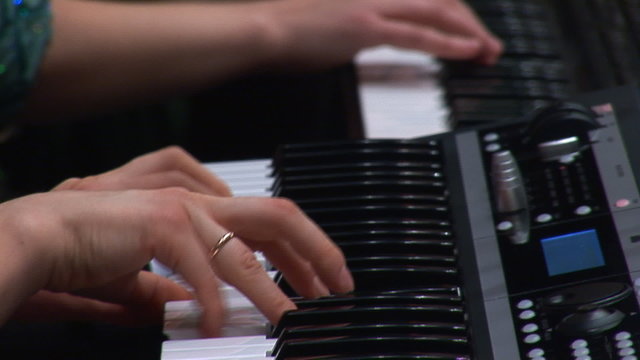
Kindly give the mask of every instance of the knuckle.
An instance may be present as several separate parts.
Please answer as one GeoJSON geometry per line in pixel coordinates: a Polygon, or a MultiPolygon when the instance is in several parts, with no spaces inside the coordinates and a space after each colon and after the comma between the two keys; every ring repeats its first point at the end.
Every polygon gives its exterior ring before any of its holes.
{"type": "Polygon", "coordinates": [[[300,208],[291,200],[287,198],[277,197],[266,199],[268,205],[272,210],[276,211],[278,216],[298,216],[301,212],[300,208]]]}
{"type": "Polygon", "coordinates": [[[81,179],[77,177],[73,177],[65,180],[59,184],[57,185],[55,189],[60,190],[71,190],[76,189],[76,185],[81,181],[81,179]]]}
{"type": "Polygon", "coordinates": [[[178,146],[174,145],[173,145],[162,149],[160,152],[169,159],[172,160],[176,160],[176,161],[184,158],[189,157],[188,153],[182,148],[178,146]]]}
{"type": "Polygon", "coordinates": [[[90,190],[94,188],[96,186],[98,186],[99,180],[99,176],[93,175],[95,176],[89,176],[82,178],[75,178],[75,180],[71,185],[73,187],[68,189],[81,190],[90,190]]]}
{"type": "Polygon", "coordinates": [[[241,268],[246,275],[254,277],[261,276],[264,270],[262,266],[253,253],[247,249],[247,250],[242,251],[239,257],[238,261],[241,268]]]}
{"type": "Polygon", "coordinates": [[[158,190],[153,192],[152,196],[159,201],[159,206],[154,206],[151,212],[152,221],[155,221],[155,223],[174,228],[179,228],[181,229],[190,224],[191,220],[186,204],[188,200],[188,196],[189,192],[183,188],[179,187],[173,187],[158,190]]]}

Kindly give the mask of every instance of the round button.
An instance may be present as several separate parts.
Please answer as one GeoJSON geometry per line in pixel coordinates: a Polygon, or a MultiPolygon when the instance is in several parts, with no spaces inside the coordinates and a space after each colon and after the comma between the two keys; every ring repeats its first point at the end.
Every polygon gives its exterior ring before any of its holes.
{"type": "Polygon", "coordinates": [[[500,231],[507,231],[513,228],[513,223],[509,221],[502,221],[497,225],[497,229],[500,231]]]}
{"type": "Polygon", "coordinates": [[[522,310],[531,308],[533,305],[533,301],[528,299],[526,299],[519,301],[517,304],[518,309],[520,309],[522,310]]]}
{"type": "Polygon", "coordinates": [[[573,352],[573,356],[576,357],[588,355],[590,354],[590,352],[589,348],[585,347],[580,348],[576,349],[573,352]]]}
{"type": "Polygon", "coordinates": [[[576,339],[578,340],[574,340],[571,344],[571,348],[574,349],[583,348],[588,346],[588,342],[586,340],[582,339],[576,339]]]}
{"type": "Polygon", "coordinates": [[[521,330],[525,333],[531,333],[536,332],[539,328],[537,324],[533,323],[528,323],[523,326],[521,330]]]}
{"type": "Polygon", "coordinates": [[[593,359],[588,355],[585,355],[583,356],[579,356],[574,359],[576,360],[589,360],[593,359]]]}
{"type": "Polygon", "coordinates": [[[584,206],[579,206],[579,207],[575,209],[575,214],[578,215],[587,215],[591,213],[592,211],[591,207],[590,207],[586,205],[582,205],[584,206]]]}
{"type": "Polygon", "coordinates": [[[499,139],[499,135],[497,133],[493,132],[492,132],[484,135],[483,140],[486,142],[493,142],[499,139]]]}
{"type": "Polygon", "coordinates": [[[485,148],[486,151],[489,152],[495,152],[501,149],[501,148],[500,144],[496,143],[489,143],[485,148]]]}
{"type": "Polygon", "coordinates": [[[631,338],[631,334],[629,332],[625,331],[622,331],[615,334],[615,340],[619,341],[622,340],[626,340],[631,338]]]}
{"type": "Polygon", "coordinates": [[[527,356],[532,359],[535,358],[539,358],[543,356],[544,356],[545,353],[543,349],[539,348],[534,348],[527,353],[527,356]]]}
{"type": "Polygon", "coordinates": [[[627,356],[636,354],[635,353],[635,349],[630,347],[631,348],[627,348],[621,349],[618,351],[618,355],[622,357],[623,356],[627,356]]]}
{"type": "Polygon", "coordinates": [[[628,199],[622,198],[624,199],[619,199],[615,202],[615,206],[619,208],[623,208],[628,206],[630,205],[630,201],[628,199]]]}
{"type": "Polygon", "coordinates": [[[630,340],[621,340],[616,343],[616,347],[620,349],[627,348],[629,348],[633,346],[633,342],[630,340]]]}
{"type": "Polygon", "coordinates": [[[553,219],[552,215],[547,213],[542,213],[544,214],[540,214],[536,217],[536,221],[539,223],[545,223],[550,221],[553,219]]]}
{"type": "Polygon", "coordinates": [[[534,311],[530,310],[524,310],[526,311],[522,311],[519,315],[519,318],[524,320],[528,320],[533,318],[537,315],[536,314],[534,311]]]}
{"type": "Polygon", "coordinates": [[[533,344],[539,342],[541,339],[540,335],[536,334],[529,334],[524,338],[524,342],[528,344],[533,344]]]}

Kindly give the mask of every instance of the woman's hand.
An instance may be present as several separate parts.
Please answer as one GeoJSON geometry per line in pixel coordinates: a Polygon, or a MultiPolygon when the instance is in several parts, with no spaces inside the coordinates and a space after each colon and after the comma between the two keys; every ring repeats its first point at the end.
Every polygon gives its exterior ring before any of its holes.
{"type": "Polygon", "coordinates": [[[324,66],[348,61],[362,48],[385,44],[428,52],[436,56],[451,59],[474,59],[483,64],[494,64],[502,50],[501,42],[490,33],[466,4],[458,0],[276,0],[262,2],[263,11],[273,17],[274,27],[280,30],[280,46],[275,46],[283,51],[278,58],[307,66],[311,65],[324,66]]]}
{"type": "MultiPolygon", "coordinates": [[[[139,270],[154,257],[181,275],[194,288],[194,295],[204,309],[202,328],[204,335],[217,335],[222,323],[223,304],[218,292],[218,277],[243,291],[272,322],[276,324],[283,312],[296,307],[266,274],[253,255],[253,250],[260,250],[283,271],[294,288],[305,296],[326,295],[328,291],[345,292],[353,290],[353,283],[341,252],[316,225],[291,202],[285,199],[216,197],[174,188],[155,190],[106,191],[57,191],[23,197],[0,205],[0,224],[5,235],[0,246],[11,249],[30,271],[22,274],[20,280],[32,294],[41,289],[47,290],[31,300],[32,304],[46,302],[47,298],[61,292],[66,295],[55,298],[54,305],[58,308],[74,308],[68,304],[81,304],[77,314],[90,314],[94,309],[100,318],[110,317],[110,321],[136,323],[158,320],[166,301],[192,297],[185,289],[158,275],[139,270]],[[222,236],[231,230],[238,236],[227,244],[213,260],[208,254],[222,236]]],[[[12,293],[13,287],[0,281],[3,293],[12,293]]],[[[13,309],[4,308],[1,313],[3,321],[13,309]]]]}
{"type": "Polygon", "coordinates": [[[119,168],[96,176],[69,179],[56,187],[51,193],[35,195],[0,205],[0,210],[12,214],[5,219],[8,225],[18,223],[25,233],[20,236],[28,245],[51,247],[42,255],[44,262],[61,257],[53,262],[50,279],[17,310],[16,317],[23,319],[47,319],[96,320],[128,324],[145,323],[161,319],[165,301],[191,299],[194,295],[171,281],[152,273],[139,271],[150,259],[156,258],[181,274],[197,290],[195,295],[207,310],[203,329],[207,335],[215,334],[220,326],[222,305],[217,293],[218,277],[236,287],[246,295],[275,323],[284,311],[295,308],[294,304],[280,291],[254,257],[254,250],[261,250],[302,296],[313,297],[327,295],[331,291],[349,291],[354,286],[341,254],[321,230],[292,203],[284,199],[255,198],[233,199],[227,185],[179,147],[169,147],[137,158],[119,168]],[[207,253],[227,230],[235,232],[237,236],[208,264],[207,253]],[[307,254],[323,254],[324,260],[307,254]],[[152,191],[118,191],[135,189],[152,191]]]}
{"type": "Polygon", "coordinates": [[[73,178],[66,180],[55,187],[53,191],[66,190],[121,190],[144,189],[157,189],[171,187],[179,187],[187,190],[204,194],[222,196],[231,196],[231,191],[226,183],[209,171],[199,162],[188,153],[179,147],[171,146],[138,157],[118,168],[98,175],[81,178],[73,178]]]}

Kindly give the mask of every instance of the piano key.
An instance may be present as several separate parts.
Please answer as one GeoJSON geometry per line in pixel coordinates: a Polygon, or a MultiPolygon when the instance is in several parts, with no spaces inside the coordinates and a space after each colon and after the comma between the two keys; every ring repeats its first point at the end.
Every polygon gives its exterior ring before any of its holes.
{"type": "Polygon", "coordinates": [[[400,145],[392,148],[361,148],[341,150],[331,150],[288,154],[274,159],[274,168],[304,165],[308,165],[310,162],[314,164],[336,164],[367,161],[432,161],[441,157],[441,153],[439,149],[431,148],[422,148],[404,147],[400,145]]]}
{"type": "Polygon", "coordinates": [[[445,262],[455,261],[454,254],[455,250],[453,241],[432,240],[428,239],[424,240],[405,239],[402,238],[398,239],[374,240],[350,241],[337,241],[345,256],[349,257],[361,255],[369,255],[382,254],[386,255],[403,254],[421,254],[445,262]]]}
{"type": "Polygon", "coordinates": [[[429,336],[423,335],[408,337],[396,336],[344,337],[314,340],[295,340],[284,342],[279,352],[275,355],[275,359],[299,359],[306,356],[337,355],[344,355],[349,354],[358,355],[403,354],[407,355],[416,353],[424,355],[432,355],[431,359],[450,359],[454,360],[469,359],[469,350],[467,338],[463,337],[436,335],[429,336]]]}
{"type": "Polygon", "coordinates": [[[449,111],[443,100],[444,92],[437,79],[442,66],[434,58],[422,52],[400,49],[388,46],[380,46],[362,51],[356,57],[355,61],[357,65],[359,82],[358,87],[366,138],[395,138],[400,139],[439,133],[450,129],[446,121],[449,111]]]}
{"type": "Polygon", "coordinates": [[[186,359],[195,360],[203,360],[207,359],[214,360],[230,360],[241,359],[245,360],[256,359],[268,359],[267,352],[270,351],[275,343],[275,339],[268,339],[263,336],[248,336],[246,337],[237,337],[215,338],[177,341],[173,340],[165,341],[162,346],[162,360],[182,360],[186,359]]]}
{"type": "Polygon", "coordinates": [[[448,204],[446,196],[427,194],[418,195],[410,194],[377,194],[373,193],[369,195],[350,196],[350,195],[297,200],[296,203],[303,209],[309,209],[326,207],[331,206],[362,206],[371,205],[394,204],[426,205],[427,204],[444,206],[448,204]]]}
{"type": "Polygon", "coordinates": [[[278,338],[273,348],[272,353],[277,353],[284,342],[297,339],[311,339],[326,338],[342,336],[362,336],[366,337],[375,336],[396,336],[409,335],[413,336],[420,335],[436,335],[465,336],[467,328],[464,324],[436,323],[404,323],[400,322],[382,323],[373,320],[371,324],[343,324],[335,325],[292,328],[286,328],[278,338]]]}
{"type": "Polygon", "coordinates": [[[271,161],[267,159],[257,159],[255,160],[249,160],[209,163],[203,164],[206,168],[224,180],[231,187],[232,193],[236,196],[262,196],[267,197],[271,196],[271,188],[273,180],[269,175],[271,161]]]}
{"type": "Polygon", "coordinates": [[[559,81],[518,80],[501,79],[497,78],[492,80],[484,79],[451,79],[446,82],[446,86],[448,90],[448,96],[452,98],[466,97],[473,98],[495,98],[518,99],[555,99],[567,97],[568,91],[567,85],[563,82],[559,81]]]}
{"type": "Polygon", "coordinates": [[[496,64],[490,67],[469,65],[465,62],[448,61],[446,70],[443,73],[443,79],[447,79],[451,77],[460,78],[494,78],[517,79],[532,79],[556,81],[567,81],[568,76],[566,66],[562,61],[555,59],[526,58],[503,56],[496,64]]]}
{"type": "MultiPolygon", "coordinates": [[[[423,288],[436,287],[453,287],[457,285],[458,281],[458,273],[456,268],[448,267],[429,267],[390,266],[386,267],[366,268],[359,268],[351,269],[356,291],[370,292],[379,291],[406,291],[410,290],[415,291],[419,291],[423,288]]],[[[278,274],[275,279],[283,292],[289,296],[293,297],[297,295],[282,276],[278,274]]]]}
{"type": "Polygon", "coordinates": [[[414,219],[392,218],[383,219],[354,221],[347,219],[343,221],[327,222],[322,225],[324,229],[331,237],[349,235],[358,235],[365,231],[376,231],[399,232],[408,231],[416,234],[420,234],[428,239],[439,239],[444,240],[451,239],[452,236],[450,222],[437,219],[414,219]]]}
{"type": "Polygon", "coordinates": [[[347,265],[352,269],[374,267],[399,266],[420,267],[446,267],[450,268],[456,264],[456,258],[443,256],[438,257],[429,255],[425,256],[417,255],[398,255],[390,256],[386,255],[380,256],[368,256],[365,254],[361,254],[355,257],[347,256],[347,265]]]}
{"type": "Polygon", "coordinates": [[[321,174],[327,172],[336,172],[353,170],[370,171],[375,171],[379,170],[386,171],[399,170],[397,171],[427,170],[434,171],[442,169],[442,163],[438,162],[416,161],[377,161],[370,161],[343,163],[319,164],[308,163],[297,166],[288,166],[278,168],[278,173],[274,175],[276,179],[283,176],[289,176],[317,174],[321,174]]]}
{"type": "Polygon", "coordinates": [[[305,210],[308,216],[321,225],[325,223],[333,223],[348,216],[350,221],[356,222],[362,220],[374,221],[377,219],[393,219],[397,218],[408,219],[416,218],[417,219],[424,218],[437,219],[445,221],[449,218],[449,214],[448,207],[437,205],[422,205],[388,204],[385,205],[347,206],[344,207],[322,208],[309,209],[305,210]]]}
{"type": "Polygon", "coordinates": [[[444,305],[460,305],[462,301],[461,297],[457,294],[441,292],[421,292],[417,291],[412,293],[394,294],[386,294],[383,292],[362,292],[360,291],[347,294],[340,294],[322,297],[316,299],[292,298],[296,305],[301,309],[308,308],[333,307],[349,305],[370,306],[413,305],[443,304],[444,305]]]}
{"type": "Polygon", "coordinates": [[[441,172],[424,170],[368,170],[362,171],[356,170],[336,172],[327,172],[320,174],[292,176],[288,176],[284,179],[280,178],[274,185],[275,187],[296,184],[311,184],[330,181],[358,181],[370,179],[409,179],[413,178],[420,179],[439,179],[443,176],[441,172]]]}
{"type": "Polygon", "coordinates": [[[384,149],[391,150],[399,148],[415,149],[438,148],[438,142],[432,140],[410,139],[392,139],[387,138],[383,139],[363,139],[325,142],[284,144],[279,147],[276,156],[281,155],[287,156],[308,153],[315,153],[327,151],[341,151],[367,149],[376,149],[380,150],[384,149]]]}
{"type": "Polygon", "coordinates": [[[286,328],[290,327],[307,325],[311,326],[329,324],[370,323],[374,318],[378,321],[400,321],[417,322],[421,321],[430,322],[452,322],[458,324],[464,322],[464,311],[461,306],[441,305],[395,306],[350,306],[337,307],[329,309],[321,308],[300,309],[290,311],[284,314],[280,322],[274,329],[272,335],[277,336],[286,328]]]}

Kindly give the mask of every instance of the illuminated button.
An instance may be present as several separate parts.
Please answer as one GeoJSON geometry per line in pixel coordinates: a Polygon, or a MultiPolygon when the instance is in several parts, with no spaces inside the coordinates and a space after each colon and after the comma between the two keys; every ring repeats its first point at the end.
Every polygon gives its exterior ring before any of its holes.
{"type": "Polygon", "coordinates": [[[618,351],[618,355],[621,356],[625,356],[634,355],[635,353],[635,349],[630,347],[631,348],[627,348],[621,349],[618,351]]]}
{"type": "Polygon", "coordinates": [[[528,320],[533,318],[537,315],[536,314],[534,311],[530,310],[524,310],[526,311],[522,311],[519,315],[519,318],[524,320],[528,320]]]}
{"type": "Polygon", "coordinates": [[[497,225],[497,229],[500,231],[507,231],[513,228],[513,223],[509,221],[502,221],[497,225]]]}
{"type": "Polygon", "coordinates": [[[618,349],[629,348],[633,346],[633,342],[630,340],[621,340],[616,343],[616,346],[618,349]]]}
{"type": "Polygon", "coordinates": [[[575,214],[578,215],[587,215],[591,213],[592,212],[592,208],[588,206],[584,205],[583,206],[579,206],[579,207],[575,209],[575,214]]]}
{"type": "Polygon", "coordinates": [[[585,355],[583,356],[579,356],[574,359],[576,360],[589,360],[593,359],[588,355],[585,355]]]}
{"type": "Polygon", "coordinates": [[[573,356],[576,357],[588,355],[590,354],[590,352],[589,348],[585,347],[581,347],[583,348],[578,348],[573,351],[573,356]]]}
{"type": "Polygon", "coordinates": [[[540,335],[536,334],[529,334],[524,338],[524,342],[528,344],[533,344],[539,342],[541,339],[540,335]]]}
{"type": "Polygon", "coordinates": [[[532,360],[545,360],[547,359],[543,356],[539,356],[541,357],[536,357],[530,359],[532,360]]]}
{"type": "Polygon", "coordinates": [[[541,214],[536,217],[536,221],[540,223],[545,223],[550,221],[553,219],[552,215],[547,213],[542,213],[544,214],[541,214]]]}
{"type": "Polygon", "coordinates": [[[500,144],[496,143],[489,143],[485,148],[486,151],[489,152],[495,152],[501,149],[501,148],[500,144]]]}
{"type": "Polygon", "coordinates": [[[574,349],[583,348],[588,346],[588,342],[586,340],[582,339],[576,339],[578,340],[574,340],[571,344],[571,348],[574,349]]]}
{"type": "Polygon", "coordinates": [[[527,356],[532,359],[537,358],[543,357],[545,353],[543,349],[539,348],[534,348],[527,353],[527,356]]]}
{"type": "Polygon", "coordinates": [[[517,307],[522,310],[531,308],[533,305],[533,301],[532,301],[528,299],[524,299],[517,303],[517,307]]]}
{"type": "Polygon", "coordinates": [[[640,288],[640,278],[636,278],[634,281],[634,287],[639,288],[640,288]]]}
{"type": "Polygon", "coordinates": [[[487,133],[483,138],[484,141],[487,142],[493,142],[499,139],[499,135],[497,133],[491,132],[493,133],[487,133]]]}
{"type": "Polygon", "coordinates": [[[615,206],[619,208],[623,208],[628,206],[630,205],[630,201],[627,199],[620,199],[615,202],[615,206]]]}
{"type": "Polygon", "coordinates": [[[537,324],[533,323],[528,323],[522,327],[522,332],[527,333],[531,333],[536,332],[539,328],[537,324]]]}
{"type": "Polygon", "coordinates": [[[631,356],[625,356],[620,359],[621,360],[637,360],[637,357],[633,355],[629,355],[631,356]]]}
{"type": "Polygon", "coordinates": [[[621,331],[621,332],[616,333],[615,338],[616,341],[626,340],[631,338],[631,334],[629,332],[625,331],[621,331]]]}

